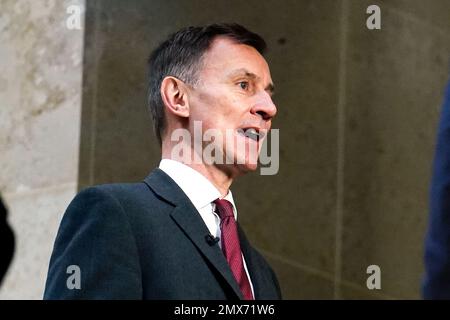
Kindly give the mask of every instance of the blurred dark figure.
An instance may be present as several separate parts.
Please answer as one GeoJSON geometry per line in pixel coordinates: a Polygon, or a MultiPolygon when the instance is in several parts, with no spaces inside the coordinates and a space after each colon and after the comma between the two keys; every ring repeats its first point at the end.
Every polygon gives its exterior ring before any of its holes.
{"type": "Polygon", "coordinates": [[[430,199],[430,212],[428,232],[426,236],[425,247],[425,276],[423,284],[423,297],[426,299],[450,299],[450,81],[447,88],[443,105],[437,138],[437,142],[433,167],[433,173],[431,182],[430,199]]]}
{"type": "Polygon", "coordinates": [[[1,250],[0,257],[0,285],[12,259],[15,245],[13,233],[7,222],[7,211],[0,196],[0,246],[1,250]]]}

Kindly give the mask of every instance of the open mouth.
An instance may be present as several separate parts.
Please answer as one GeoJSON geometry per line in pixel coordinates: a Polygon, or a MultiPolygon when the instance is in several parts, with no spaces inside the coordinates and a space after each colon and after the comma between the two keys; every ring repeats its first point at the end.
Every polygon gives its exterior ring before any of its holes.
{"type": "Polygon", "coordinates": [[[253,128],[240,128],[239,130],[238,128],[238,133],[244,136],[257,142],[263,138],[264,137],[264,133],[259,131],[259,129],[253,128]]]}

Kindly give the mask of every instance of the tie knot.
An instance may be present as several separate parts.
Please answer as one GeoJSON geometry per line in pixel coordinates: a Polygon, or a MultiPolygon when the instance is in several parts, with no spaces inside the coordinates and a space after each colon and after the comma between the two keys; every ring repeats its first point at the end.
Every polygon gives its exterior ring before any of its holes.
{"type": "Polygon", "coordinates": [[[233,207],[232,203],[227,200],[223,199],[216,199],[214,202],[216,206],[216,212],[219,216],[221,220],[225,219],[227,217],[234,217],[233,207]]]}

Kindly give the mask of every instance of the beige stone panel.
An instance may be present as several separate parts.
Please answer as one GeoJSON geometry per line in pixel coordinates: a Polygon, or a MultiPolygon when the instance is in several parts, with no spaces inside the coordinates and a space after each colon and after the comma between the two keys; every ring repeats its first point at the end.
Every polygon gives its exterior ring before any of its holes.
{"type": "Polygon", "coordinates": [[[83,30],[69,30],[66,26],[66,21],[69,16],[66,11],[68,5],[77,4],[82,8],[83,1],[16,1],[2,0],[0,14],[0,149],[1,160],[0,190],[4,192],[13,192],[72,182],[77,179],[81,96],[82,56],[83,30]]]}
{"type": "Polygon", "coordinates": [[[42,299],[51,253],[60,221],[66,208],[76,193],[76,184],[71,184],[63,185],[12,194],[5,194],[5,200],[10,212],[8,220],[15,234],[16,247],[14,257],[0,290],[0,299],[42,299]]]}

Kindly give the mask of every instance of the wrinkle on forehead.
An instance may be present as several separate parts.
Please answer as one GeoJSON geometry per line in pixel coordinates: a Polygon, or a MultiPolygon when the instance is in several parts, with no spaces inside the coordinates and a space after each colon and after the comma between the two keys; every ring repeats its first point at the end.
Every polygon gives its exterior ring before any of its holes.
{"type": "Polygon", "coordinates": [[[230,72],[234,72],[236,70],[244,69],[249,73],[253,75],[267,83],[267,90],[271,92],[273,91],[273,85],[270,74],[269,66],[263,56],[254,48],[248,45],[236,43],[236,42],[225,37],[218,37],[213,42],[202,58],[202,66],[200,71],[199,69],[199,82],[204,84],[212,79],[208,77],[218,77],[215,79],[226,81],[230,72]]]}

